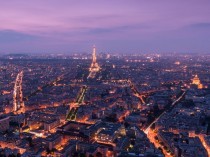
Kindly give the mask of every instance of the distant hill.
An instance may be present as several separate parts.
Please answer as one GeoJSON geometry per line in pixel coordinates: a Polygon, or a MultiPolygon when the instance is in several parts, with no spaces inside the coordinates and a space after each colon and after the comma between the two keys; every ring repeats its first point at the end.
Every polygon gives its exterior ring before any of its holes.
{"type": "Polygon", "coordinates": [[[27,58],[30,56],[27,54],[5,54],[7,55],[2,55],[2,58],[9,59],[18,59],[27,58]]]}

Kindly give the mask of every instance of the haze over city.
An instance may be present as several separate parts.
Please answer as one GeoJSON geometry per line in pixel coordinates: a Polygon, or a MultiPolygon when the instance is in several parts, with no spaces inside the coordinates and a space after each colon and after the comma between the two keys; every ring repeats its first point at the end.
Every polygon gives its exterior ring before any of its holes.
{"type": "Polygon", "coordinates": [[[145,52],[143,53],[160,52],[173,52],[196,53],[210,53],[210,17],[210,1],[206,0],[177,0],[172,2],[167,0],[153,1],[146,1],[136,0],[128,1],[124,0],[118,1],[95,0],[85,1],[80,0],[76,1],[66,0],[59,1],[55,0],[26,0],[12,0],[8,1],[0,1],[0,53],[57,53],[90,52],[90,45],[96,44],[100,48],[100,52],[134,53],[145,52]]]}

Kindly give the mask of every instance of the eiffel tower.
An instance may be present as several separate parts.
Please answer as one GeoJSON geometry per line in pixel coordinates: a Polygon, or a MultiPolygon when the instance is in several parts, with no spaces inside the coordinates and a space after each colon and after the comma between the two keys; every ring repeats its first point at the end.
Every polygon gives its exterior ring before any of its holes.
{"type": "Polygon", "coordinates": [[[90,72],[88,78],[94,78],[96,74],[96,71],[97,73],[100,69],[100,67],[97,62],[96,52],[96,48],[97,47],[93,46],[92,58],[92,62],[90,67],[89,70],[90,72]]]}
{"type": "Polygon", "coordinates": [[[97,47],[93,46],[92,59],[91,67],[90,67],[89,71],[93,71],[97,72],[101,69],[100,68],[97,62],[96,52],[96,48],[97,47]]]}

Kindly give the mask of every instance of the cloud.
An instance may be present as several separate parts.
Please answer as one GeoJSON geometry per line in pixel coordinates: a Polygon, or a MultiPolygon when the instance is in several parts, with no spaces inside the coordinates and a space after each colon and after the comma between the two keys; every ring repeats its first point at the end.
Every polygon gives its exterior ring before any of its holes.
{"type": "Polygon", "coordinates": [[[39,38],[36,36],[34,36],[27,34],[19,32],[17,32],[10,30],[2,30],[4,31],[0,31],[0,42],[3,43],[12,43],[16,42],[31,41],[36,40],[39,38]]]}
{"type": "Polygon", "coordinates": [[[198,23],[192,24],[188,27],[199,29],[209,29],[210,27],[210,23],[201,22],[203,23],[198,23]]]}
{"type": "MultiPolygon", "coordinates": [[[[26,0],[12,0],[1,2],[0,9],[0,35],[1,49],[5,44],[5,50],[25,49],[29,50],[35,48],[40,49],[55,50],[72,48],[74,44],[88,46],[83,43],[97,43],[102,46],[113,47],[117,45],[118,41],[123,41],[119,46],[126,45],[123,50],[129,49],[129,45],[141,49],[147,49],[143,46],[146,42],[146,46],[150,47],[149,43],[163,48],[170,44],[168,39],[174,39],[175,48],[178,40],[183,39],[183,43],[189,43],[195,38],[192,48],[199,39],[207,39],[205,34],[209,28],[210,21],[209,16],[210,12],[209,7],[210,1],[200,0],[199,2],[195,0],[177,0],[173,2],[166,0],[161,0],[156,3],[152,1],[146,1],[134,0],[130,1],[124,0],[117,1],[97,0],[90,0],[86,1],[78,0],[77,1],[65,0],[60,1],[54,0],[26,0]],[[19,44],[21,41],[23,44],[19,44]],[[165,42],[160,42],[161,40],[165,42]]],[[[204,49],[209,49],[209,45],[203,45],[204,49]]]]}

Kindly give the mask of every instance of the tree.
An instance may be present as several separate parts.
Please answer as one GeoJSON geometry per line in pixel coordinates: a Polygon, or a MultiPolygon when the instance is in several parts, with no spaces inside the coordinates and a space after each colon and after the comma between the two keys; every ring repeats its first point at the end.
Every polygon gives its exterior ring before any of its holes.
{"type": "Polygon", "coordinates": [[[85,153],[80,153],[79,157],[86,157],[85,153]]]}
{"type": "Polygon", "coordinates": [[[102,154],[99,152],[97,152],[96,155],[96,157],[102,157],[102,154]]]}
{"type": "Polygon", "coordinates": [[[127,128],[131,125],[127,122],[124,123],[125,128],[127,128]]]}
{"type": "Polygon", "coordinates": [[[28,137],[27,140],[29,142],[29,146],[32,147],[33,147],[33,142],[32,137],[28,137]]]}
{"type": "Polygon", "coordinates": [[[117,115],[114,113],[106,117],[106,120],[110,122],[116,122],[117,120],[117,115]]]}
{"type": "Polygon", "coordinates": [[[21,157],[21,154],[19,153],[17,153],[17,157],[21,157]]]}

